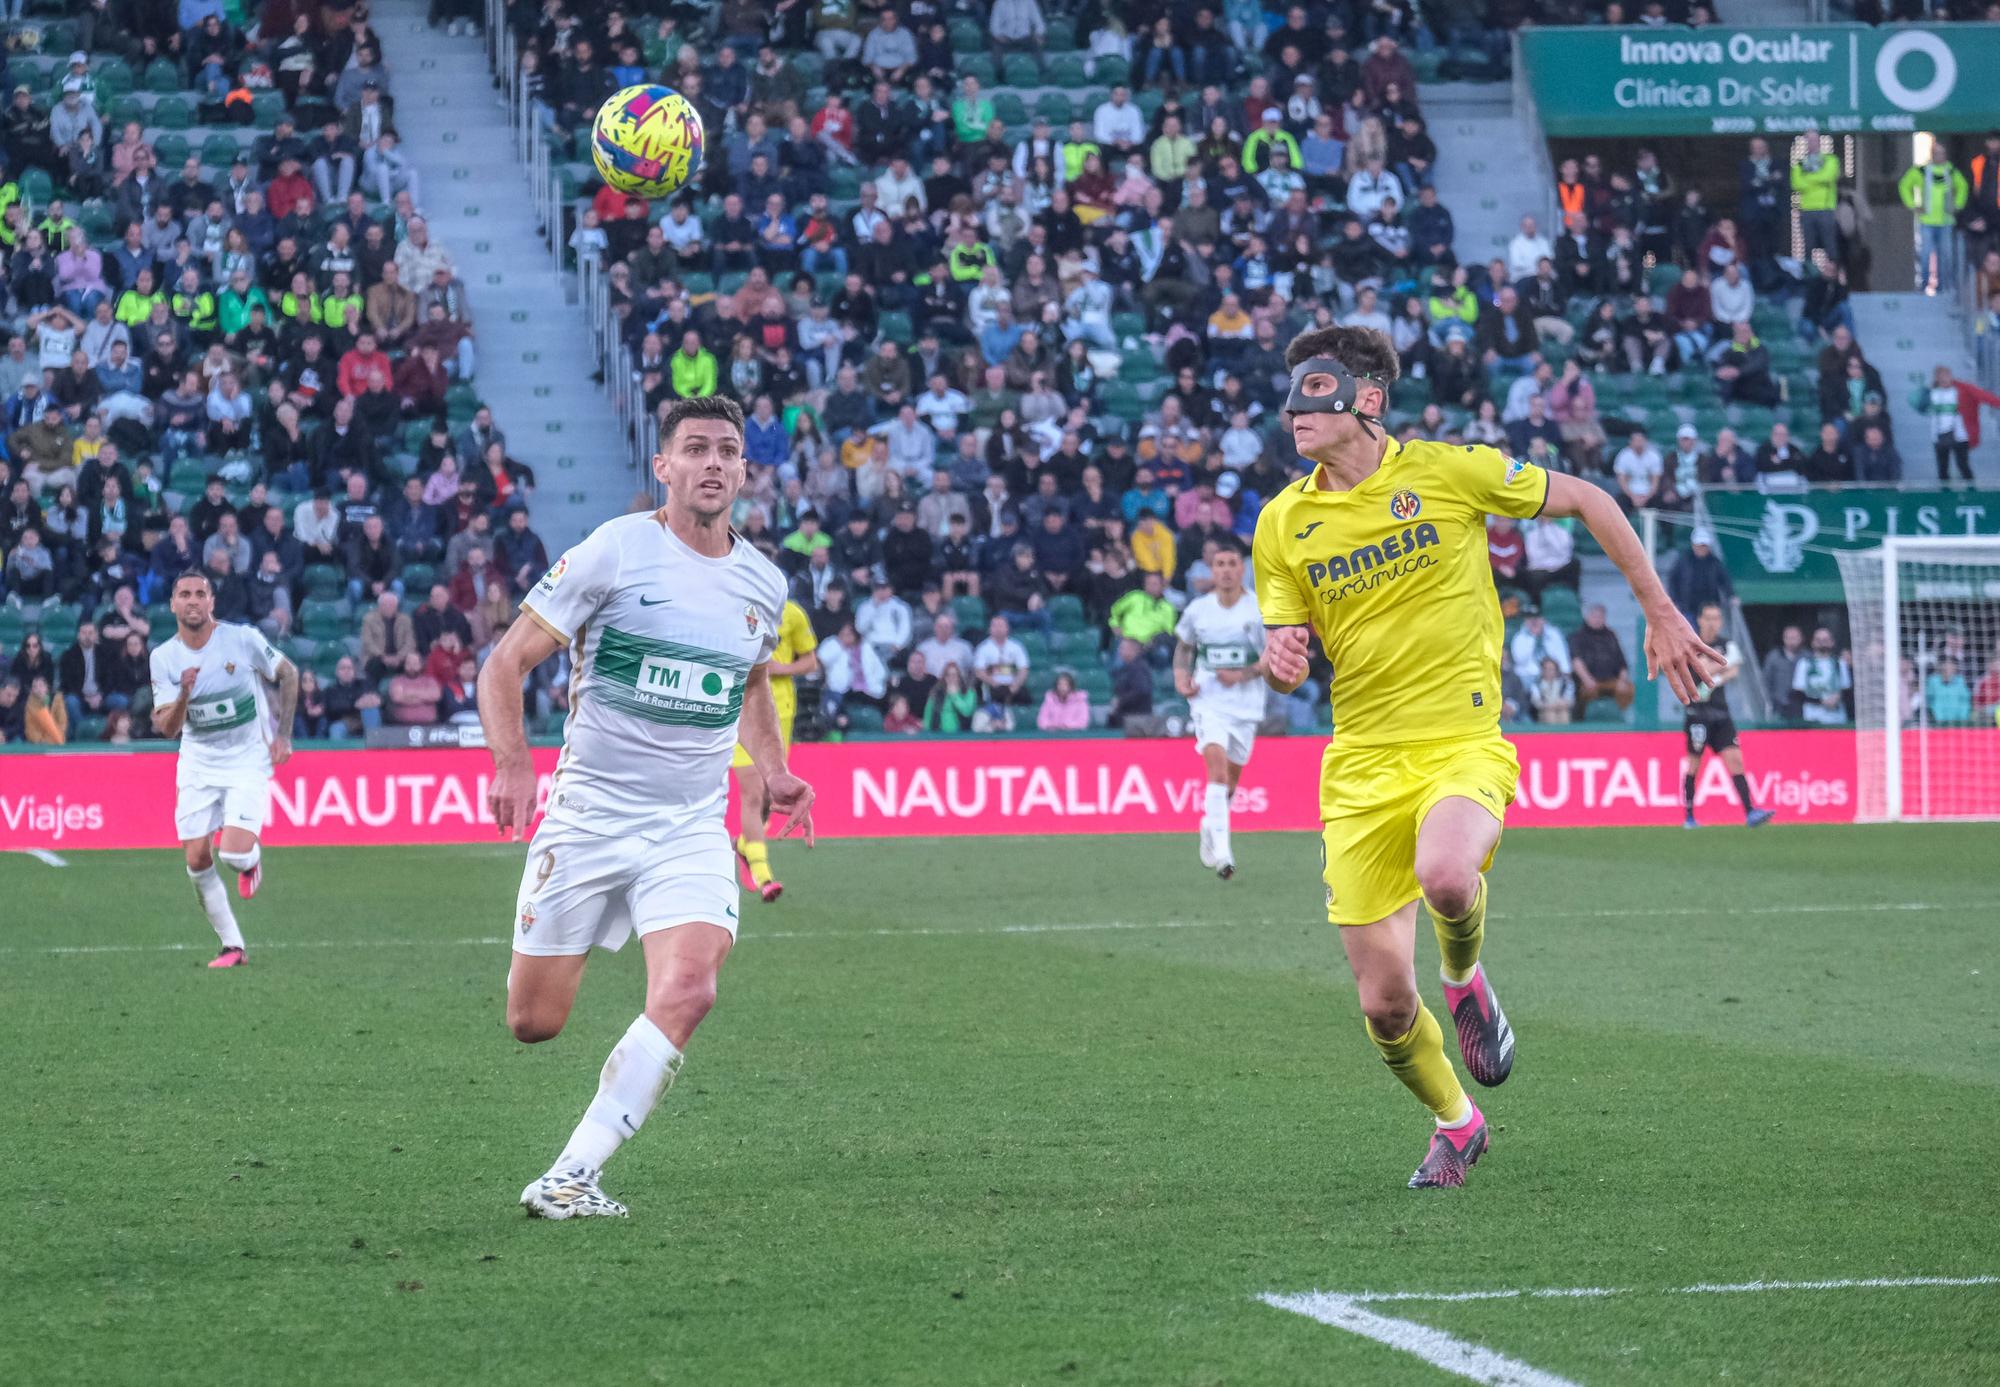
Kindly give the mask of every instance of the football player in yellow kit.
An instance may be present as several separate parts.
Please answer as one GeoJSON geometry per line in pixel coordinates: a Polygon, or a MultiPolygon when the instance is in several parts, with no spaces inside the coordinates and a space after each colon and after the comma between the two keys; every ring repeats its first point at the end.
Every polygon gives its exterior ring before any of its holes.
{"type": "Polygon", "coordinates": [[[1420,999],[1414,971],[1416,904],[1426,903],[1439,942],[1445,998],[1468,1070],[1484,1086],[1499,1085],[1511,1072],[1515,1038],[1480,964],[1487,896],[1485,880],[1518,779],[1518,760],[1499,730],[1503,622],[1487,555],[1486,515],[1579,517],[1624,575],[1647,617],[1647,663],[1686,703],[1721,662],[1670,603],[1633,530],[1609,494],[1586,482],[1507,457],[1491,447],[1396,441],[1379,425],[1399,364],[1390,340],[1372,329],[1336,327],[1301,333],[1286,349],[1292,387],[1285,408],[1297,451],[1313,470],[1278,494],[1258,517],[1253,568],[1268,641],[1264,661],[1268,683],[1290,693],[1308,676],[1308,635],[1316,633],[1331,664],[1334,734],[1322,760],[1322,852],[1328,919],[1337,926],[1357,984],[1367,1032],[1392,1071],[1435,1116],[1436,1128],[1411,1188],[1458,1186],[1489,1143],[1486,1121],[1459,1084],[1436,1020],[1420,999]]]}
{"type": "MultiPolygon", "coordinates": [[[[764,782],[742,746],[737,746],[732,762],[739,793],[741,823],[735,847],[740,867],[765,903],[775,902],[785,889],[771,872],[766,824],[771,809],[764,782]]],[[[807,613],[795,602],[787,600],[784,605],[779,625],[779,638],[768,668],[783,744],[790,746],[797,700],[796,679],[816,673],[819,668],[814,635],[807,613]]]]}

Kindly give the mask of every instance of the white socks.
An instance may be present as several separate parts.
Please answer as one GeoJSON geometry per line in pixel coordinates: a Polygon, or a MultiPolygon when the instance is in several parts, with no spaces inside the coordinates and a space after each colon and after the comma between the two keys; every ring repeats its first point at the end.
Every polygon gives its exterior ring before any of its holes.
{"type": "Polygon", "coordinates": [[[1223,861],[1233,861],[1230,840],[1230,796],[1226,785],[1210,782],[1205,790],[1203,822],[1209,828],[1216,855],[1223,861]]]}
{"type": "Polygon", "coordinates": [[[598,1092],[555,1164],[559,1167],[577,1163],[593,1170],[601,1169],[622,1143],[636,1133],[672,1083],[685,1057],[648,1017],[642,1014],[628,1029],[602,1067],[598,1092]]]}
{"type": "Polygon", "coordinates": [[[224,947],[243,949],[244,942],[228,900],[227,889],[213,865],[200,871],[189,870],[188,875],[211,925],[224,947]]]}
{"type": "Polygon", "coordinates": [[[246,853],[234,853],[218,850],[215,854],[216,858],[240,874],[255,869],[261,858],[261,844],[253,842],[251,849],[246,853]]]}

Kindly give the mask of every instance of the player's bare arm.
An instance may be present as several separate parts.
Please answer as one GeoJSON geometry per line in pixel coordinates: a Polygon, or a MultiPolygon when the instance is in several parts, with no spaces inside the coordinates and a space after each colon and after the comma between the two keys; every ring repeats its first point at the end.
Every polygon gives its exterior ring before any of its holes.
{"type": "Polygon", "coordinates": [[[1195,648],[1188,642],[1177,640],[1173,651],[1172,663],[1174,683],[1177,694],[1184,699],[1194,699],[1198,691],[1194,676],[1195,648]]]}
{"type": "Polygon", "coordinates": [[[1564,474],[1551,472],[1544,516],[1579,518],[1618,568],[1638,600],[1647,622],[1645,652],[1649,676],[1665,678],[1682,704],[1694,701],[1698,685],[1712,681],[1724,665],[1724,659],[1702,641],[1687,620],[1673,605],[1647,558],[1641,541],[1611,495],[1589,483],[1564,474]]]}
{"type": "Polygon", "coordinates": [[[1310,667],[1309,629],[1304,626],[1266,626],[1267,640],[1264,655],[1259,662],[1266,684],[1283,695],[1292,693],[1305,681],[1310,667]]]}
{"type": "Polygon", "coordinates": [[[164,738],[173,739],[180,735],[185,723],[194,686],[200,672],[199,666],[185,670],[181,675],[179,696],[172,704],[154,709],[151,718],[154,730],[164,738]]]}
{"type": "Polygon", "coordinates": [[[815,793],[807,783],[789,771],[770,681],[770,665],[754,666],[746,680],[738,738],[763,780],[772,809],[787,816],[779,838],[801,832],[809,848],[814,842],[811,807],[815,793]]]}
{"type": "Polygon", "coordinates": [[[301,680],[297,668],[290,660],[281,658],[278,663],[275,677],[270,683],[275,692],[274,724],[277,732],[269,741],[271,763],[274,768],[285,763],[292,754],[291,732],[301,680]]]}
{"type": "Polygon", "coordinates": [[[510,626],[479,672],[476,701],[486,742],[495,760],[495,770],[488,792],[488,807],[497,831],[513,842],[525,836],[536,807],[536,778],[525,734],[522,686],[530,671],[561,649],[561,640],[531,616],[510,626]]]}

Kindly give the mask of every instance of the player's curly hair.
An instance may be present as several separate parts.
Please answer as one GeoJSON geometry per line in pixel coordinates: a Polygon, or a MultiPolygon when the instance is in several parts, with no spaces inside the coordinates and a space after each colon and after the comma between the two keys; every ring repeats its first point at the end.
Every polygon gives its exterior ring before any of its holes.
{"type": "Polygon", "coordinates": [[[681,423],[693,419],[720,420],[727,422],[741,435],[745,425],[744,413],[737,402],[725,396],[714,395],[673,400],[662,413],[660,419],[659,450],[663,453],[671,446],[681,423]]]}
{"type": "Polygon", "coordinates": [[[1289,370],[1314,357],[1330,357],[1338,361],[1356,376],[1368,378],[1386,389],[1399,377],[1399,360],[1392,343],[1386,335],[1372,328],[1337,326],[1305,331],[1294,337],[1286,348],[1285,361],[1289,370]]]}

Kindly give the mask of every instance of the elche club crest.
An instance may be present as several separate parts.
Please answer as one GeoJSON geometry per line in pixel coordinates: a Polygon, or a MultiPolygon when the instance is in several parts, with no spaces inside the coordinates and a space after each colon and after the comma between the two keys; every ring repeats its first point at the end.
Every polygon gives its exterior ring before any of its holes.
{"type": "Polygon", "coordinates": [[[1389,512],[1395,520],[1406,522],[1413,519],[1420,513],[1422,504],[1420,497],[1413,490],[1401,489],[1393,494],[1389,502],[1389,512]]]}
{"type": "Polygon", "coordinates": [[[744,618],[748,634],[754,637],[758,635],[760,630],[760,618],[756,609],[754,605],[745,607],[744,618]]]}

